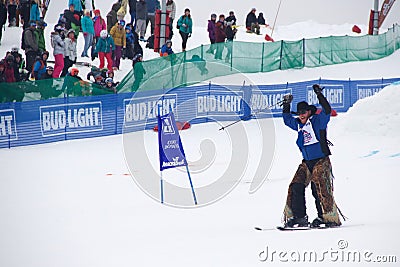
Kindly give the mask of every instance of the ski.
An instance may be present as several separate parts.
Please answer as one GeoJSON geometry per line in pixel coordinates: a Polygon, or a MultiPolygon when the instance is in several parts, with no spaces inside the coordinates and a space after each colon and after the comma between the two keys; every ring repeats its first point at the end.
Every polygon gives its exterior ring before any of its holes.
{"type": "Polygon", "coordinates": [[[255,230],[260,231],[270,231],[274,230],[287,231],[293,231],[312,230],[332,229],[334,229],[345,228],[359,226],[364,226],[364,224],[349,224],[351,225],[346,225],[327,227],[328,226],[314,227],[288,227],[278,226],[271,228],[260,227],[258,226],[254,227],[255,230]]]}
{"type": "Polygon", "coordinates": [[[293,231],[308,230],[315,229],[310,227],[309,226],[303,227],[288,227],[278,226],[275,228],[281,231],[293,231]]]}

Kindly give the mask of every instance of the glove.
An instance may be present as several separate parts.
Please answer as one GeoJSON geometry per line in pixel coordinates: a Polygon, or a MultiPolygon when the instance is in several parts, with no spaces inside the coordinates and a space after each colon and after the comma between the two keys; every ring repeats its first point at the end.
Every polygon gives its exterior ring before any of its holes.
{"type": "Polygon", "coordinates": [[[188,36],[189,39],[191,37],[191,33],[189,33],[188,36]]]}
{"type": "Polygon", "coordinates": [[[313,87],[314,92],[318,95],[319,94],[323,92],[321,91],[325,88],[321,88],[318,84],[314,84],[313,87]]]}
{"type": "Polygon", "coordinates": [[[289,104],[291,103],[293,99],[293,95],[289,94],[285,95],[284,94],[283,100],[283,104],[289,104]]]}
{"type": "Polygon", "coordinates": [[[86,37],[88,34],[89,33],[85,32],[82,34],[86,37]]]}
{"type": "Polygon", "coordinates": [[[186,24],[182,24],[182,26],[186,28],[188,26],[186,24]]]}
{"type": "Polygon", "coordinates": [[[114,61],[115,54],[115,50],[112,50],[112,58],[114,61]]]}

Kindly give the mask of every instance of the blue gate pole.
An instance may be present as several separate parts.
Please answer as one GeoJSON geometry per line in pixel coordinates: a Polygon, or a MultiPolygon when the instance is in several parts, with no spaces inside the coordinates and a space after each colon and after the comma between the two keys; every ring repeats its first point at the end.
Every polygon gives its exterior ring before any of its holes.
{"type": "MultiPolygon", "coordinates": [[[[161,204],[165,203],[164,202],[163,184],[163,173],[161,169],[160,170],[160,192],[161,204]]],[[[161,106],[162,105],[158,104],[158,116],[161,117],[161,106]]],[[[162,130],[159,126],[158,128],[158,136],[160,136],[160,131],[162,130]]],[[[159,142],[161,141],[160,139],[159,142]]]]}
{"type": "Polygon", "coordinates": [[[199,204],[197,202],[197,200],[196,195],[194,189],[191,177],[188,166],[187,162],[186,164],[186,168],[190,184],[192,192],[195,205],[199,204]]]}

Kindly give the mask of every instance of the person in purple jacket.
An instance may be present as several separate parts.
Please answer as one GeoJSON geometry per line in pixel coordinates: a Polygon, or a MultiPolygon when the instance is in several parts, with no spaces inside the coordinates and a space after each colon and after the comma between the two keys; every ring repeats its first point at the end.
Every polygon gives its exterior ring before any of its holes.
{"type": "Polygon", "coordinates": [[[315,199],[318,216],[311,224],[311,227],[336,227],[341,225],[339,215],[340,211],[336,205],[333,195],[332,180],[332,169],[329,157],[331,154],[328,145],[326,130],[330,119],[331,107],[324,95],[322,93],[323,88],[316,84],[313,87],[323,111],[316,115],[317,108],[313,105],[310,105],[304,101],[297,103],[297,112],[293,112],[299,117],[293,117],[290,111],[290,106],[293,96],[289,95],[284,96],[283,107],[283,118],[285,125],[298,133],[298,137],[296,143],[302,154],[303,158],[302,162],[299,166],[289,186],[286,204],[284,211],[284,227],[305,227],[309,226],[308,217],[306,213],[305,196],[305,188],[311,183],[312,193],[315,199]]]}
{"type": "Polygon", "coordinates": [[[207,30],[209,34],[210,44],[211,42],[210,48],[205,52],[208,53],[214,54],[215,48],[216,50],[214,43],[215,45],[215,39],[216,21],[217,15],[215,14],[211,14],[211,18],[212,19],[208,20],[208,25],[207,30]]]}

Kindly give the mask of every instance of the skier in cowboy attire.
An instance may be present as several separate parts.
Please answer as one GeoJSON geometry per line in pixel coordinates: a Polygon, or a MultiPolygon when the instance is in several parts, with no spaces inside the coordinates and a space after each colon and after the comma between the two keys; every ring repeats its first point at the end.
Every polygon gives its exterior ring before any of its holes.
{"type": "Polygon", "coordinates": [[[290,104],[293,98],[292,94],[284,96],[283,111],[283,119],[286,126],[298,132],[297,144],[302,154],[303,158],[302,162],[299,166],[289,186],[286,204],[284,210],[284,227],[301,227],[309,225],[305,202],[305,189],[311,182],[311,187],[318,213],[318,217],[311,223],[311,227],[319,227],[323,224],[326,227],[336,227],[342,225],[338,214],[339,210],[334,200],[333,194],[331,165],[329,157],[331,154],[329,149],[326,131],[328,123],[330,119],[331,107],[324,95],[322,93],[322,89],[317,83],[313,87],[323,111],[316,115],[317,108],[313,105],[310,105],[304,101],[297,103],[297,118],[293,117],[290,111],[290,104]]]}

